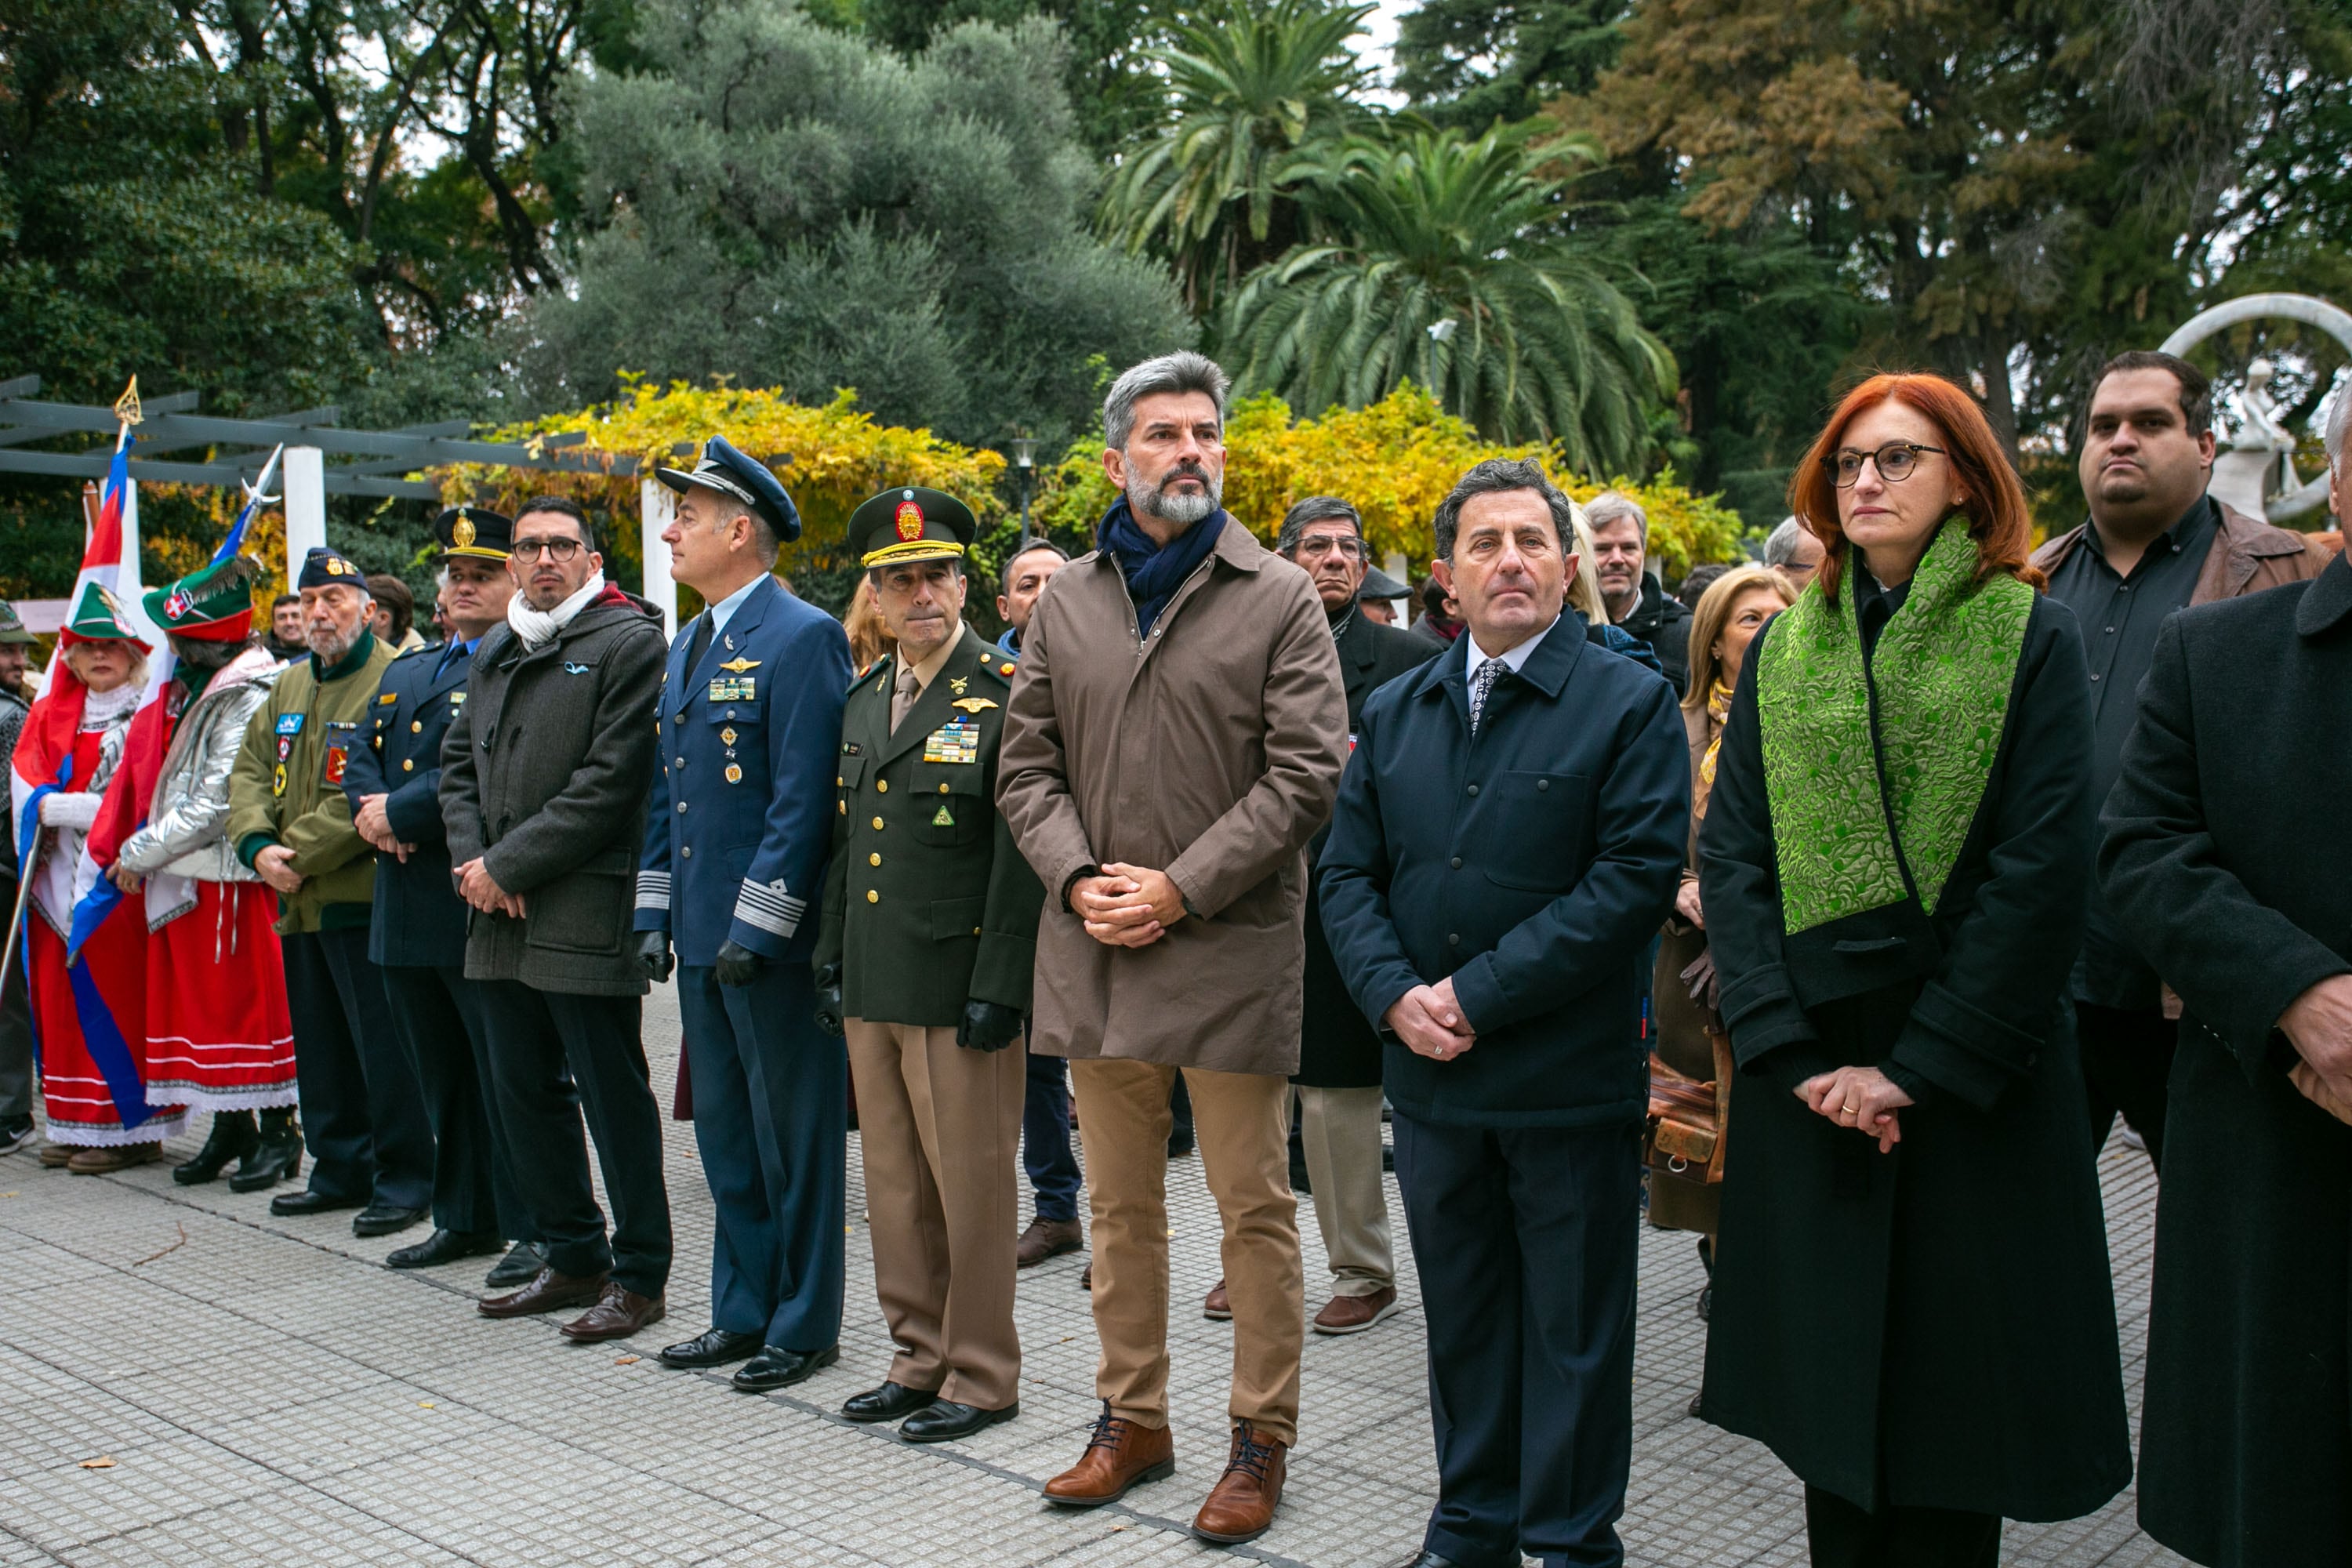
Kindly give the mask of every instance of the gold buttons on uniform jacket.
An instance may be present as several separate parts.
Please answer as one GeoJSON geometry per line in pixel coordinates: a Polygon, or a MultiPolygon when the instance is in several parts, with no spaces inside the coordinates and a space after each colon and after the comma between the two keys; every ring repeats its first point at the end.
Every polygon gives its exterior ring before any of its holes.
{"type": "Polygon", "coordinates": [[[887,780],[877,779],[876,785],[877,793],[887,793],[888,785],[887,780]]]}
{"type": "Polygon", "coordinates": [[[879,891],[869,889],[866,896],[869,903],[878,903],[879,891]]]}
{"type": "Polygon", "coordinates": [[[950,785],[943,782],[938,787],[938,792],[941,795],[950,794],[950,785]]]}
{"type": "Polygon", "coordinates": [[[872,821],[873,827],[877,830],[884,828],[885,823],[881,817],[876,816],[872,821]]]}
{"type": "Polygon", "coordinates": [[[413,759],[407,759],[403,761],[403,771],[413,771],[415,764],[413,759]]]}
{"type": "Polygon", "coordinates": [[[411,729],[412,733],[421,733],[422,728],[421,721],[412,721],[411,729]]]}
{"type": "Polygon", "coordinates": [[[881,858],[878,853],[871,853],[869,857],[869,866],[877,867],[881,864],[881,858]]]}

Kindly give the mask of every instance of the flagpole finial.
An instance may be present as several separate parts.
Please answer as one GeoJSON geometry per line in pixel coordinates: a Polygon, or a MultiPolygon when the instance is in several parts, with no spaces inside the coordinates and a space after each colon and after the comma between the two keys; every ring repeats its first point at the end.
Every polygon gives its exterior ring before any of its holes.
{"type": "Polygon", "coordinates": [[[112,409],[121,423],[126,426],[135,426],[144,421],[138,392],[137,379],[135,374],[131,378],[126,389],[114,404],[112,409]]]}

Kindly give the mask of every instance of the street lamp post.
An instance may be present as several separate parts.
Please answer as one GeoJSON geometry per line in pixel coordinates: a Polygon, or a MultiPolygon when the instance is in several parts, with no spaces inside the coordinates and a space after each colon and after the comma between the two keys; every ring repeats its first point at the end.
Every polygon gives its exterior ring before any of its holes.
{"type": "Polygon", "coordinates": [[[1021,524],[1016,554],[1027,549],[1031,541],[1030,506],[1034,482],[1035,439],[1024,436],[1013,438],[1011,443],[1014,462],[1021,479],[1021,524]]]}

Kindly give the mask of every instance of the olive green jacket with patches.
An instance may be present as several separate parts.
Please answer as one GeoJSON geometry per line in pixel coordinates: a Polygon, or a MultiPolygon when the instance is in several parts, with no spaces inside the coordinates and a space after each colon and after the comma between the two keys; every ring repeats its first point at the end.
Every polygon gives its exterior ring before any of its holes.
{"type": "Polygon", "coordinates": [[[847,698],[840,749],[835,826],[814,963],[841,965],[845,1016],[874,1022],[953,1027],[970,999],[1028,1010],[1043,889],[994,805],[998,760],[1013,662],[969,627],[895,733],[888,722],[898,660],[887,656],[858,679],[847,698]]]}

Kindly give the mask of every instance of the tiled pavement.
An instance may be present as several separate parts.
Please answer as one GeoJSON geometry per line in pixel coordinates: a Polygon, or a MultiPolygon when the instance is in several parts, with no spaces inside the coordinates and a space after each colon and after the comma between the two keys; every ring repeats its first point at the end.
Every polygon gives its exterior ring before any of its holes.
{"type": "MultiPolygon", "coordinates": [[[[1129,1565],[1212,1561],[1184,1527],[1223,1460],[1229,1331],[1192,1309],[1218,1275],[1216,1217],[1193,1159],[1171,1169],[1175,1479],[1135,1490],[1123,1505],[1071,1516],[1041,1504],[1035,1487],[1076,1458],[1091,1415],[1094,1342],[1074,1255],[1023,1276],[1019,1310],[1026,1359],[1022,1417],[965,1444],[918,1449],[831,1414],[887,1366],[852,1157],[849,1312],[842,1364],[779,1397],[737,1395],[719,1378],[663,1372],[651,1352],[705,1327],[711,1211],[688,1126],[671,1125],[667,1159],[680,1258],[667,1323],[627,1345],[574,1349],[555,1338],[551,1320],[491,1324],[471,1311],[483,1264],[403,1276],[380,1267],[394,1241],[354,1242],[345,1216],[275,1220],[263,1195],[173,1187],[160,1165],[108,1180],[40,1169],[28,1152],[0,1161],[0,1568],[29,1563],[928,1563],[1129,1565]]],[[[1800,1494],[1768,1452],[1686,1416],[1704,1338],[1693,1308],[1700,1271],[1687,1237],[1644,1231],[1633,1481],[1623,1530],[1635,1563],[1799,1565],[1804,1559],[1800,1494]]],[[[1404,1256],[1406,1310],[1369,1335],[1307,1343],[1301,1444],[1278,1524],[1237,1558],[1337,1566],[1403,1563],[1415,1552],[1433,1486],[1415,1282],[1404,1256]]],[[[2127,1372],[2137,1405],[2155,1190],[2141,1156],[2112,1144],[2103,1166],[2127,1372]]],[[[2134,1530],[2128,1492],[2094,1519],[2008,1529],[2005,1563],[2074,1565],[2179,1563],[2134,1530]]],[[[648,1005],[646,1033],[657,1085],[669,1085],[678,1040],[676,1010],[665,990],[648,1005]]],[[[1325,1278],[1311,1216],[1301,1207],[1310,1283],[1325,1278]]]]}

